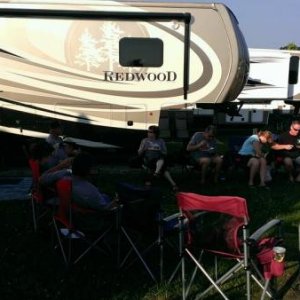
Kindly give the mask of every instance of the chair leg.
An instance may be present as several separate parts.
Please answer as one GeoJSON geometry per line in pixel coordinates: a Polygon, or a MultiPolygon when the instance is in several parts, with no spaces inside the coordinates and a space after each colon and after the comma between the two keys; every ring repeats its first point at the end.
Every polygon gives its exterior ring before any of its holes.
{"type": "Polygon", "coordinates": [[[130,237],[127,233],[123,227],[121,227],[121,230],[125,237],[129,243],[131,245],[132,249],[135,253],[139,259],[140,261],[143,265],[154,282],[157,283],[157,281],[155,277],[150,269],[143,258],[134,244],[130,237]]]}
{"type": "Polygon", "coordinates": [[[63,246],[62,241],[60,237],[60,232],[55,221],[53,221],[54,226],[58,241],[61,252],[66,266],[68,266],[69,262],[68,258],[67,257],[63,246]]]}
{"type": "MultiPolygon", "coordinates": [[[[189,291],[192,285],[197,274],[198,268],[199,267],[195,266],[193,273],[189,281],[189,284],[186,290],[186,295],[190,294],[189,293],[189,291]]],[[[203,254],[204,254],[204,253],[203,249],[200,253],[198,261],[201,262],[203,254]]]]}
{"type": "MultiPolygon", "coordinates": [[[[264,279],[257,267],[252,261],[251,263],[252,267],[255,271],[257,275],[258,274],[261,280],[261,281],[253,274],[251,272],[251,277],[258,286],[263,290],[264,290],[264,285],[260,282],[263,281],[264,281],[264,279]]],[[[273,297],[271,292],[267,289],[265,293],[270,298],[272,298],[273,297]]]]}
{"type": "Polygon", "coordinates": [[[300,259],[300,223],[298,223],[298,243],[299,257],[300,259]]]}
{"type": "Polygon", "coordinates": [[[34,232],[37,232],[37,220],[36,211],[35,202],[33,198],[31,196],[31,204],[32,212],[33,224],[34,232]]]}
{"type": "MultiPolygon", "coordinates": [[[[99,249],[97,250],[102,250],[101,248],[97,247],[97,244],[111,231],[111,227],[109,227],[105,232],[100,235],[97,239],[92,242],[87,239],[83,236],[77,232],[78,233],[72,233],[78,235],[79,238],[84,241],[88,244],[89,244],[89,247],[79,255],[73,263],[74,264],[75,264],[91,250],[94,248],[99,249]]],[[[70,241],[72,239],[71,237],[70,241]]],[[[70,251],[71,253],[71,248],[70,251]]]]}
{"type": "Polygon", "coordinates": [[[191,252],[187,249],[185,249],[185,250],[190,257],[198,267],[205,276],[216,289],[221,295],[225,300],[230,300],[227,297],[220,288],[215,282],[209,275],[199,262],[195,259],[191,252]]]}
{"type": "MultiPolygon", "coordinates": [[[[240,271],[243,268],[242,261],[234,266],[218,279],[215,283],[217,286],[221,285],[225,282],[236,273],[240,271]]],[[[215,287],[217,287],[214,285],[210,285],[207,289],[200,294],[197,295],[196,299],[199,299],[206,295],[207,293],[215,287]]]]}
{"type": "Polygon", "coordinates": [[[266,294],[270,281],[268,278],[265,282],[265,283],[262,295],[261,296],[261,300],[264,300],[266,294]]]}

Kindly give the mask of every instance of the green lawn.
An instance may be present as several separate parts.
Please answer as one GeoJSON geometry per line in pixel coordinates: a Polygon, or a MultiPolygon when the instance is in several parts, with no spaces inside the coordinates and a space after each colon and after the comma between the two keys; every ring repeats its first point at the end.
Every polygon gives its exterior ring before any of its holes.
{"type": "MultiPolygon", "coordinates": [[[[55,250],[50,227],[45,224],[37,234],[33,232],[32,227],[29,203],[25,201],[0,202],[0,300],[22,299],[26,300],[43,299],[68,299],[72,300],[87,299],[91,300],[96,299],[142,299],[146,300],[155,299],[180,299],[181,295],[180,283],[176,281],[169,285],[164,283],[159,285],[154,284],[138,262],[130,268],[120,272],[111,266],[116,263],[94,251],[75,266],[67,271],[64,267],[59,251],[55,250]]],[[[200,186],[197,172],[183,173],[181,168],[173,168],[173,174],[181,190],[209,195],[231,195],[245,197],[247,201],[251,220],[250,232],[275,216],[284,220],[285,238],[287,253],[288,268],[285,277],[280,281],[284,283],[298,267],[298,253],[297,226],[300,214],[300,184],[291,184],[287,182],[283,173],[278,175],[274,180],[269,189],[255,188],[248,188],[244,174],[240,172],[235,174],[235,179],[226,180],[217,185],[200,186]]],[[[94,180],[108,194],[113,195],[117,181],[125,181],[133,183],[142,184],[142,171],[125,167],[100,167],[98,175],[94,180]]],[[[155,184],[163,191],[163,200],[162,206],[168,215],[177,211],[175,196],[166,182],[162,180],[155,184]]],[[[229,284],[229,298],[234,299],[243,299],[244,291],[242,284],[243,279],[229,284]]],[[[284,299],[297,299],[295,288],[295,283],[284,299]]],[[[171,253],[167,255],[166,263],[174,264],[175,257],[171,253]]],[[[200,281],[200,286],[207,285],[203,277],[200,281]]],[[[216,294],[209,299],[219,299],[216,294]]],[[[170,271],[171,267],[166,266],[166,270],[170,271]]],[[[252,299],[260,299],[257,295],[252,299]]]]}

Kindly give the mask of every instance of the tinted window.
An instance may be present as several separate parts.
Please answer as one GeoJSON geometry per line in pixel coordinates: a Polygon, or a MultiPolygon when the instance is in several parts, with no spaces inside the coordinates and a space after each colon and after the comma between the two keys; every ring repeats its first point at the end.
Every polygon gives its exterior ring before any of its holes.
{"type": "Polygon", "coordinates": [[[120,65],[127,67],[158,67],[162,66],[163,62],[163,43],[160,39],[156,38],[122,38],[119,43],[119,55],[120,65]]]}
{"type": "Polygon", "coordinates": [[[299,57],[295,56],[292,56],[290,59],[290,63],[289,80],[289,84],[294,84],[298,83],[298,77],[299,61],[299,57]]]}

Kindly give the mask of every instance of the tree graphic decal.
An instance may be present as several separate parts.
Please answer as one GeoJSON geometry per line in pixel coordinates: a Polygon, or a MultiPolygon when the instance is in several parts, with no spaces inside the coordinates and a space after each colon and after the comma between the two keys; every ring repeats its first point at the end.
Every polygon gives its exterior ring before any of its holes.
{"type": "Polygon", "coordinates": [[[90,33],[88,29],[85,29],[84,33],[83,33],[79,39],[80,46],[79,47],[79,52],[75,57],[75,64],[77,64],[81,66],[86,66],[87,71],[90,71],[92,67],[97,68],[98,68],[103,60],[103,59],[100,54],[100,50],[97,46],[99,43],[90,33]]]}
{"type": "Polygon", "coordinates": [[[124,33],[116,23],[110,22],[108,22],[103,24],[103,25],[100,29],[102,32],[101,44],[103,44],[104,45],[100,48],[102,57],[106,58],[108,60],[109,64],[109,70],[113,69],[114,64],[119,62],[119,41],[123,33],[124,33]]]}
{"type": "Polygon", "coordinates": [[[100,28],[99,36],[92,35],[87,28],[83,32],[79,39],[79,46],[78,53],[75,57],[75,64],[85,67],[87,71],[91,71],[92,68],[99,68],[103,62],[108,63],[108,69],[112,71],[114,64],[119,63],[119,41],[122,36],[123,32],[117,24],[113,22],[105,22],[100,28]]]}

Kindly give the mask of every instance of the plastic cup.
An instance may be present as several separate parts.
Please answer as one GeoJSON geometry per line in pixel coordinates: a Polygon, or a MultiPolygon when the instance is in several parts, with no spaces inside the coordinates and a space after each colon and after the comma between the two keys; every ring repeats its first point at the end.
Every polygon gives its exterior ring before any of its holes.
{"type": "Polygon", "coordinates": [[[283,262],[284,258],[285,258],[285,254],[286,250],[284,247],[276,246],[278,247],[274,247],[273,250],[274,256],[274,260],[278,262],[283,262]]]}

